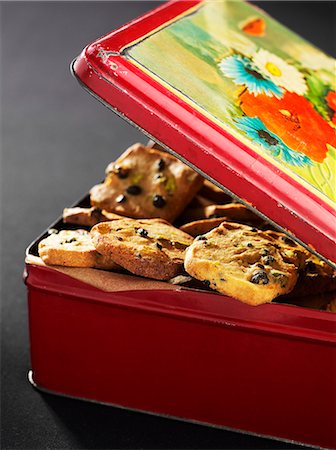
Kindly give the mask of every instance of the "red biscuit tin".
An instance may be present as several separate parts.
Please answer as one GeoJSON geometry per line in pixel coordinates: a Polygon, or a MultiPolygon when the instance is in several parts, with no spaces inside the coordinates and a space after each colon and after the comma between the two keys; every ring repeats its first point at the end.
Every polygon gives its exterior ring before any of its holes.
{"type": "MultiPolygon", "coordinates": [[[[252,307],[216,293],[182,288],[162,282],[90,269],[52,268],[42,265],[37,254],[37,246],[44,233],[27,250],[25,278],[28,293],[32,372],[31,381],[40,389],[59,394],[236,430],[327,448],[336,448],[334,423],[336,406],[335,377],[336,316],[329,312],[278,303],[252,307]]],[[[311,82],[329,84],[329,58],[261,12],[242,2],[221,2],[179,1],[165,5],[88,46],[73,64],[73,71],[81,83],[102,102],[142,129],[148,135],[284,230],[331,262],[335,260],[334,232],[333,175],[330,170],[334,155],[330,108],[322,110],[332,93],[321,100],[319,116],[312,107],[311,82]],[[304,62],[292,62],[308,52],[319,56],[320,69],[304,67],[304,62]],[[310,143],[307,124],[319,126],[324,135],[310,143]],[[168,70],[174,67],[177,73],[172,78],[168,70]],[[281,33],[281,48],[275,50],[281,33]]],[[[50,227],[64,227],[61,219],[50,227]]]]}

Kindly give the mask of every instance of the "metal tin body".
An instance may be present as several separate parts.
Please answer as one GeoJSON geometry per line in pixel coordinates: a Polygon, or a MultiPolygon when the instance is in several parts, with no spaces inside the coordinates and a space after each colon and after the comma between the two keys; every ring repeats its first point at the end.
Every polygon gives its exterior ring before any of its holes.
{"type": "Polygon", "coordinates": [[[334,427],[335,409],[335,316],[330,313],[286,305],[268,304],[255,308],[213,293],[177,288],[173,290],[132,290],[131,280],[128,291],[107,293],[60,273],[53,269],[27,264],[26,271],[30,324],[31,358],[34,381],[38,387],[55,393],[188,420],[329,448],[336,447],[334,427]]]}

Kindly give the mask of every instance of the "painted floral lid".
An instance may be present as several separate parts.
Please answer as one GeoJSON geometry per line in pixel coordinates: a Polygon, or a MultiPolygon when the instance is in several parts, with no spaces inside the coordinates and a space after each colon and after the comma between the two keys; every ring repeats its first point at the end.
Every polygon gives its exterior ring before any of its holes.
{"type": "Polygon", "coordinates": [[[88,46],[74,64],[74,73],[89,90],[108,106],[139,127],[148,135],[222,187],[303,243],[331,261],[336,261],[335,238],[336,126],[335,60],[325,54],[260,10],[243,1],[220,0],[216,1],[193,0],[168,3],[88,46]]]}

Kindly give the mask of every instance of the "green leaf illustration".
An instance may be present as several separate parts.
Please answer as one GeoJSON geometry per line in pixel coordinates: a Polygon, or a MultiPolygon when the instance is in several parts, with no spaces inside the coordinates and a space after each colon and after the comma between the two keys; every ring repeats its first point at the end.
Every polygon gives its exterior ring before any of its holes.
{"type": "Polygon", "coordinates": [[[332,111],[329,107],[325,98],[327,94],[331,88],[329,85],[323,83],[321,79],[319,79],[316,75],[312,74],[307,77],[308,92],[305,96],[312,104],[316,110],[325,120],[329,121],[332,116],[332,111]]]}

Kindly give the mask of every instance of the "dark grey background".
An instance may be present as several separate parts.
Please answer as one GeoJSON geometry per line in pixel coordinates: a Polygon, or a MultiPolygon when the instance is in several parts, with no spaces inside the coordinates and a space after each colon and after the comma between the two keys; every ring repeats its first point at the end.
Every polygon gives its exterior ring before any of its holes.
{"type": "MultiPolygon", "coordinates": [[[[294,448],[288,444],[168,420],[38,393],[28,383],[26,377],[29,365],[26,295],[21,279],[25,247],[59,215],[64,207],[70,205],[103,177],[104,167],[131,143],[147,140],[84,92],[70,75],[68,65],[86,44],[131,19],[156,6],[160,2],[1,2],[1,37],[2,52],[1,63],[2,157],[1,161],[2,291],[1,389],[2,449],[44,449],[185,448],[294,448]]],[[[287,25],[331,54],[334,50],[333,22],[335,18],[335,2],[288,2],[256,2],[263,8],[287,25]]]]}

